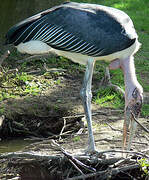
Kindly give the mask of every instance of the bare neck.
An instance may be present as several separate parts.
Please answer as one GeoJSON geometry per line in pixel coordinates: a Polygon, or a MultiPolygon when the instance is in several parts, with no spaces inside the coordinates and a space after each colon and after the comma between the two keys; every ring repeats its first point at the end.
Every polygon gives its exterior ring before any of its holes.
{"type": "Polygon", "coordinates": [[[120,65],[121,69],[123,70],[125,83],[125,89],[126,97],[125,95],[126,101],[129,99],[133,92],[135,88],[137,88],[141,90],[142,90],[142,88],[137,79],[135,71],[134,61],[134,57],[132,56],[130,57],[129,57],[125,59],[121,60],[120,65]]]}

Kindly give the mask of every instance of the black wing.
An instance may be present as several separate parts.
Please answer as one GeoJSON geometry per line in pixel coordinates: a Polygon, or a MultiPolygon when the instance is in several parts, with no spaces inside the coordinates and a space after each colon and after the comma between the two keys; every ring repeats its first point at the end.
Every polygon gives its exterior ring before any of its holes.
{"type": "Polygon", "coordinates": [[[125,26],[131,21],[129,17],[124,13],[118,10],[114,10],[116,12],[114,17],[113,11],[112,14],[113,9],[108,7],[97,5],[78,3],[66,3],[59,6],[50,9],[29,18],[19,23],[11,28],[6,35],[7,39],[7,43],[13,43],[15,46],[22,42],[26,42],[32,40],[40,40],[47,43],[52,47],[60,50],[73,52],[80,53],[91,56],[104,56],[115,52],[120,51],[129,47],[135,42],[135,34],[132,38],[127,32],[125,26]],[[125,21],[121,22],[121,19],[126,19],[126,24],[125,21]],[[120,14],[120,18],[115,17],[120,14]],[[122,16],[127,16],[122,18],[122,16]]]}

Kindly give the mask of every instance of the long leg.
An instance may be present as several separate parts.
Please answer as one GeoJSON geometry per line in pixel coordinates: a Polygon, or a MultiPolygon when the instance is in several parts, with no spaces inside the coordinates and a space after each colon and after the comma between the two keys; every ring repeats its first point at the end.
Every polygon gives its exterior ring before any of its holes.
{"type": "Polygon", "coordinates": [[[93,59],[89,59],[87,63],[86,71],[85,74],[83,84],[83,86],[80,92],[80,93],[83,103],[85,113],[88,126],[88,132],[89,140],[88,138],[89,143],[87,151],[90,152],[94,152],[95,150],[95,145],[93,133],[92,127],[92,123],[91,108],[91,104],[92,94],[91,90],[92,78],[93,72],[95,61],[93,59]]]}

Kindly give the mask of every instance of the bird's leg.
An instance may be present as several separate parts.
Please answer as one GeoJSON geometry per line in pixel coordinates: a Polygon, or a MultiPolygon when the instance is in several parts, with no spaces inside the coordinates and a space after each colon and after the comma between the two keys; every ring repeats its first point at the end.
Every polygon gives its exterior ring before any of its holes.
{"type": "Polygon", "coordinates": [[[128,139],[128,143],[127,150],[130,150],[131,146],[132,140],[134,136],[137,125],[133,118],[133,114],[135,118],[138,118],[140,114],[142,105],[143,97],[143,91],[142,87],[137,80],[136,74],[135,71],[134,60],[133,56],[130,56],[130,57],[123,59],[118,59],[114,61],[110,64],[110,68],[112,69],[121,68],[124,74],[125,88],[125,119],[123,129],[123,149],[125,146],[128,139]],[[130,126],[130,132],[128,137],[127,133],[130,126]]]}
{"type": "Polygon", "coordinates": [[[89,140],[88,138],[89,143],[88,147],[87,152],[91,152],[89,153],[95,152],[95,145],[93,133],[92,127],[92,123],[91,108],[91,104],[92,94],[91,90],[92,78],[93,72],[95,61],[91,59],[89,59],[87,63],[86,71],[85,74],[83,84],[83,86],[80,92],[80,93],[83,103],[85,113],[88,126],[88,132],[89,140]]]}

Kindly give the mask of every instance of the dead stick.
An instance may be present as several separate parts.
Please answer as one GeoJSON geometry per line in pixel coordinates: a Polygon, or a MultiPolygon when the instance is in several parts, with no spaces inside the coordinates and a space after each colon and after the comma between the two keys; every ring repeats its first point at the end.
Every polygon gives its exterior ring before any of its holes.
{"type": "Polygon", "coordinates": [[[145,127],[136,119],[134,114],[131,112],[132,115],[134,120],[135,120],[139,125],[145,132],[149,133],[149,130],[145,127]]]}
{"type": "Polygon", "coordinates": [[[28,62],[32,60],[33,59],[37,58],[41,58],[54,57],[59,57],[54,53],[46,53],[48,54],[34,55],[29,57],[22,60],[18,60],[17,63],[19,63],[19,64],[24,62],[28,62]]]}
{"type": "Polygon", "coordinates": [[[64,130],[66,127],[66,119],[64,117],[63,120],[64,124],[59,135],[59,141],[62,139],[61,136],[62,135],[64,130]]]}
{"type": "Polygon", "coordinates": [[[83,175],[81,176],[84,176],[83,180],[84,178],[85,180],[85,175],[78,167],[71,159],[68,159],[71,163],[77,170],[78,171],[83,175]]]}
{"type": "MultiPolygon", "coordinates": [[[[112,142],[121,142],[123,140],[119,139],[112,139],[105,138],[101,139],[94,140],[96,141],[95,142],[103,141],[112,142]]],[[[131,143],[138,144],[148,145],[148,143],[142,142],[136,142],[134,141],[131,143]]]]}
{"type": "Polygon", "coordinates": [[[50,155],[52,156],[46,155],[44,155],[40,153],[38,154],[39,153],[27,152],[11,152],[13,153],[9,152],[11,153],[6,153],[0,154],[0,159],[4,159],[19,158],[29,158],[34,159],[32,158],[39,159],[47,160],[54,159],[59,159],[59,157],[58,156],[54,156],[50,155]]]}
{"type": "Polygon", "coordinates": [[[71,155],[67,152],[65,151],[61,152],[70,160],[74,163],[79,165],[83,168],[91,172],[96,172],[96,169],[93,168],[86,165],[71,155]]]}
{"type": "Polygon", "coordinates": [[[106,123],[113,131],[117,131],[122,132],[121,130],[114,128],[108,123],[106,121],[106,123]]]}
{"type": "MultiPolygon", "coordinates": [[[[68,119],[71,118],[69,119],[73,118],[77,118],[81,117],[79,118],[85,117],[85,114],[83,113],[74,115],[70,116],[66,116],[62,118],[68,119]]],[[[95,116],[99,114],[103,115],[107,115],[108,114],[101,111],[96,111],[98,112],[94,112],[93,111],[92,116],[95,116]]]]}
{"type": "Polygon", "coordinates": [[[11,87],[5,86],[0,85],[0,89],[1,88],[13,89],[17,87],[19,86],[11,86],[13,87],[9,86],[11,87]]]}
{"type": "Polygon", "coordinates": [[[148,141],[149,141],[149,137],[145,135],[144,136],[147,140],[148,141]]]}
{"type": "Polygon", "coordinates": [[[140,152],[144,153],[148,151],[149,151],[149,148],[143,150],[140,152]]]}
{"type": "Polygon", "coordinates": [[[62,147],[53,140],[52,141],[51,145],[52,145],[59,150],[66,156],[68,160],[70,160],[74,163],[79,165],[83,168],[91,172],[96,172],[96,169],[93,168],[86,165],[74,157],[69,153],[65,151],[62,147]]]}
{"type": "MultiPolygon", "coordinates": [[[[138,155],[140,155],[144,157],[149,158],[149,156],[143,153],[134,151],[130,151],[118,150],[109,150],[105,151],[99,152],[99,155],[102,154],[110,152],[121,153],[128,153],[138,155]]],[[[98,154],[98,153],[97,152],[97,154],[98,154]]]]}

